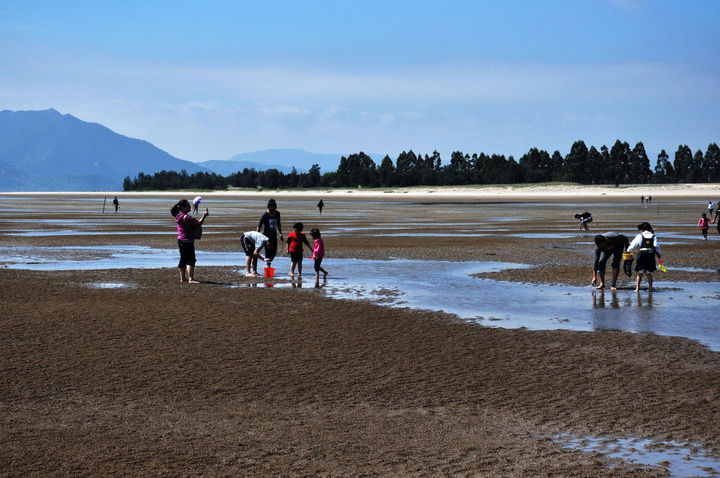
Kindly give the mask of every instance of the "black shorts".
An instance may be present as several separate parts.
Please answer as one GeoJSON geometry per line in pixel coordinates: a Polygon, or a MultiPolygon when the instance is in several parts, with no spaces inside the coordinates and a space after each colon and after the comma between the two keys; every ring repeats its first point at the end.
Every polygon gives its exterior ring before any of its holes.
{"type": "Polygon", "coordinates": [[[243,235],[241,239],[241,245],[243,250],[248,257],[252,256],[255,250],[255,244],[253,240],[248,237],[243,235]]]}
{"type": "Polygon", "coordinates": [[[321,268],[321,264],[323,259],[322,257],[318,257],[314,258],[314,270],[317,272],[315,273],[319,273],[321,268]]]}
{"type": "Polygon", "coordinates": [[[178,239],[178,246],[180,253],[180,259],[178,264],[178,268],[183,269],[187,266],[194,266],[196,262],[196,259],[194,246],[194,242],[184,242],[178,239]]]}
{"type": "Polygon", "coordinates": [[[303,258],[303,252],[301,251],[299,252],[290,252],[290,254],[291,262],[296,263],[302,262],[303,258]]]}

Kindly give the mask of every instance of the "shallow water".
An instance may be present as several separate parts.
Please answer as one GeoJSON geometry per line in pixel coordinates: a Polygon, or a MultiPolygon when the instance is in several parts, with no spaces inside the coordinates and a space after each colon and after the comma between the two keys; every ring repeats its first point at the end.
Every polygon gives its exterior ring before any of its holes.
{"type": "Polygon", "coordinates": [[[641,438],[603,437],[586,437],[563,434],[550,437],[557,443],[564,447],[579,450],[588,453],[596,452],[610,458],[618,459],[629,464],[650,466],[659,470],[665,470],[669,476],[678,477],[716,476],[720,475],[720,457],[706,452],[697,444],[673,442],[662,442],[641,438]]]}
{"type": "MultiPolygon", "coordinates": [[[[657,292],[642,291],[637,295],[631,288],[613,291],[595,291],[588,287],[526,284],[475,278],[471,274],[528,266],[494,262],[460,262],[401,260],[326,259],[322,264],[330,273],[329,279],[319,284],[324,294],[331,298],[367,300],[389,306],[443,311],[486,326],[540,330],[559,329],[584,331],[613,330],[685,337],[696,340],[714,350],[720,351],[720,329],[717,325],[716,310],[719,292],[717,283],[664,283],[656,280],[657,292]]],[[[31,270],[90,270],[136,268],[172,268],[178,263],[177,249],[159,249],[143,246],[107,246],[103,247],[0,247],[0,266],[31,270]]],[[[304,261],[305,279],[291,283],[287,275],[290,265],[288,257],[277,257],[274,263],[276,278],[265,283],[279,287],[298,287],[311,288],[315,285],[312,261],[304,261]]],[[[197,253],[199,270],[204,266],[242,266],[246,257],[240,252],[212,252],[199,249],[197,253]]]]}

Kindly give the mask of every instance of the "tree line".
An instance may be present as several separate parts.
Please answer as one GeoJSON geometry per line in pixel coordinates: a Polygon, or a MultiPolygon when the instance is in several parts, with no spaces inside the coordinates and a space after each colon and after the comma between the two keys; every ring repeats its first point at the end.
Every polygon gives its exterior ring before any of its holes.
{"type": "Polygon", "coordinates": [[[516,161],[513,156],[478,154],[465,154],[459,151],[453,152],[448,164],[443,164],[439,152],[422,155],[409,151],[400,153],[394,162],[387,154],[378,165],[366,154],[362,152],[341,157],[337,170],[321,174],[321,168],[315,163],[307,172],[298,172],[294,169],[288,174],[275,169],[260,171],[247,168],[227,176],[201,172],[189,174],[185,171],[162,171],[151,175],[140,172],[136,178],[125,177],[123,184],[124,191],[190,189],[223,190],[229,188],[261,188],[372,187],[531,183],[565,181],[583,184],[635,184],[684,182],[699,183],[720,181],[720,149],[716,143],[711,143],[704,154],[700,149],[693,153],[687,145],[679,145],[672,162],[664,149],[659,153],[653,170],[642,142],[638,142],[632,149],[628,143],[619,140],[609,149],[603,145],[599,150],[593,146],[588,149],[583,140],[578,140],[573,144],[568,154],[563,157],[559,150],[552,154],[534,147],[516,161]]]}

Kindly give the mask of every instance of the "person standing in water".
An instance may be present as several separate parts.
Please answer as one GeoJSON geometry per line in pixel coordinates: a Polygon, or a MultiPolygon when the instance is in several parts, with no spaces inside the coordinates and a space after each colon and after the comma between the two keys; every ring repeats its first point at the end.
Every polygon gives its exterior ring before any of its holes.
{"type": "Polygon", "coordinates": [[[648,222],[644,222],[636,226],[641,233],[637,234],[627,249],[629,253],[637,250],[636,263],[635,269],[637,274],[635,291],[639,292],[642,276],[647,274],[648,288],[649,293],[653,291],[653,278],[652,274],[656,269],[655,257],[661,258],[661,251],[652,227],[648,222]]]}
{"type": "Polygon", "coordinates": [[[703,236],[703,240],[707,240],[707,235],[710,221],[707,217],[706,213],[702,213],[700,218],[698,222],[698,226],[701,230],[701,232],[703,236]]]}
{"type": "Polygon", "coordinates": [[[280,213],[277,209],[277,205],[275,199],[270,199],[267,204],[267,211],[261,216],[256,230],[268,238],[267,244],[265,246],[267,265],[269,268],[277,253],[277,244],[278,233],[281,243],[283,238],[280,213]]]}
{"type": "Polygon", "coordinates": [[[116,195],[113,200],[114,211],[116,214],[119,208],[119,201],[116,195]]]}
{"type": "Polygon", "coordinates": [[[318,202],[317,206],[319,211],[320,216],[322,214],[322,210],[324,206],[324,203],[322,199],[318,202]]]}
{"type": "Polygon", "coordinates": [[[605,285],[605,273],[607,261],[612,254],[613,258],[611,265],[612,273],[611,290],[616,290],[616,284],[619,273],[622,254],[627,248],[629,244],[628,238],[624,235],[613,232],[605,232],[607,233],[596,235],[594,241],[596,245],[593,267],[593,275],[591,285],[596,286],[596,289],[604,289],[605,285]]]}
{"type": "Polygon", "coordinates": [[[194,272],[196,261],[194,242],[196,235],[196,230],[201,227],[209,213],[207,209],[198,221],[190,216],[191,206],[187,199],[182,199],[172,207],[170,212],[175,219],[177,225],[178,237],[177,241],[180,254],[180,259],[178,264],[178,268],[180,277],[180,282],[200,283],[194,279],[194,272]]]}
{"type": "Polygon", "coordinates": [[[290,276],[295,278],[295,272],[296,266],[298,271],[298,278],[302,277],[303,245],[303,243],[310,248],[312,248],[308,241],[306,236],[302,231],[304,227],[302,222],[298,222],[293,225],[293,232],[289,233],[287,237],[287,251],[291,259],[291,265],[290,276]]]}

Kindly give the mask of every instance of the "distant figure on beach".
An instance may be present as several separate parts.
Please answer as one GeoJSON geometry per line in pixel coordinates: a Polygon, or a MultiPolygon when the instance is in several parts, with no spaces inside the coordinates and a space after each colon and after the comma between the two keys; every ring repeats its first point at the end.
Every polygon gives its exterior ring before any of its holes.
{"type": "Polygon", "coordinates": [[[586,211],[580,214],[575,214],[574,218],[580,220],[580,230],[589,230],[588,223],[592,222],[592,218],[591,213],[590,213],[586,211]]]}
{"type": "Polygon", "coordinates": [[[649,293],[653,291],[653,278],[652,273],[657,269],[655,257],[661,258],[661,251],[652,227],[648,222],[643,222],[637,226],[639,232],[627,248],[628,252],[633,252],[637,250],[635,270],[637,274],[635,291],[639,292],[642,276],[647,274],[648,288],[649,293]]]}
{"type": "Polygon", "coordinates": [[[198,196],[194,198],[192,202],[193,208],[193,213],[197,213],[198,212],[199,204],[201,203],[202,199],[202,197],[198,196]]]}
{"type": "Polygon", "coordinates": [[[280,241],[283,242],[283,237],[281,223],[281,217],[280,213],[277,209],[277,205],[275,199],[270,199],[267,204],[267,209],[260,219],[256,230],[264,235],[268,238],[268,242],[265,248],[267,262],[267,266],[270,267],[272,262],[276,256],[277,252],[277,246],[278,232],[280,241]]]}
{"type": "Polygon", "coordinates": [[[645,200],[645,195],[641,195],[641,204],[643,204],[645,200]]]}
{"type": "Polygon", "coordinates": [[[700,218],[698,222],[698,226],[700,229],[704,240],[707,240],[707,234],[709,227],[710,222],[708,218],[707,217],[706,213],[702,213],[700,218]]]}
{"type": "Polygon", "coordinates": [[[646,202],[651,202],[652,200],[652,196],[650,195],[648,195],[646,199],[646,202]]]}
{"type": "Polygon", "coordinates": [[[717,206],[715,210],[715,215],[712,220],[711,222],[717,224],[717,231],[720,236],[720,217],[719,219],[720,213],[720,201],[718,201],[717,206]]]}
{"type": "Polygon", "coordinates": [[[611,290],[616,290],[616,284],[619,273],[622,255],[629,245],[629,241],[626,236],[615,232],[605,232],[607,233],[596,235],[594,241],[596,246],[593,267],[593,277],[591,283],[597,289],[603,289],[605,286],[605,273],[607,261],[612,254],[613,258],[611,265],[612,273],[611,290]]]}
{"type": "Polygon", "coordinates": [[[118,211],[119,207],[119,201],[116,195],[113,200],[114,211],[115,213],[118,211]]]}
{"type": "Polygon", "coordinates": [[[714,206],[713,202],[709,200],[708,204],[707,209],[708,207],[708,216],[711,217],[713,216],[714,206]]]}
{"type": "Polygon", "coordinates": [[[306,236],[302,231],[304,227],[302,222],[298,222],[293,225],[293,231],[287,235],[287,251],[290,255],[291,261],[291,265],[290,276],[294,278],[296,266],[298,271],[298,277],[302,277],[303,245],[303,243],[312,248],[308,241],[306,236]]]}
{"type": "Polygon", "coordinates": [[[171,214],[175,219],[177,225],[178,237],[178,246],[180,254],[180,259],[178,265],[180,278],[180,282],[199,283],[194,277],[194,272],[196,261],[194,241],[206,218],[210,214],[207,209],[198,221],[191,216],[190,217],[191,205],[186,199],[182,199],[171,208],[171,214]]]}
{"type": "Polygon", "coordinates": [[[317,206],[319,211],[319,214],[322,214],[322,210],[324,206],[324,203],[322,199],[318,202],[317,206]]]}
{"type": "Polygon", "coordinates": [[[326,270],[323,268],[321,266],[322,261],[325,254],[324,242],[321,236],[321,234],[318,228],[315,228],[310,231],[311,236],[314,240],[312,248],[312,254],[309,259],[314,259],[314,265],[316,284],[318,283],[320,271],[323,273],[323,278],[326,278],[328,274],[326,270]]]}
{"type": "Polygon", "coordinates": [[[267,254],[267,246],[269,243],[269,238],[257,231],[249,231],[242,234],[240,239],[242,248],[246,256],[246,277],[258,277],[257,266],[258,258],[269,264],[271,259],[261,256],[260,251],[265,246],[267,254]]]}

